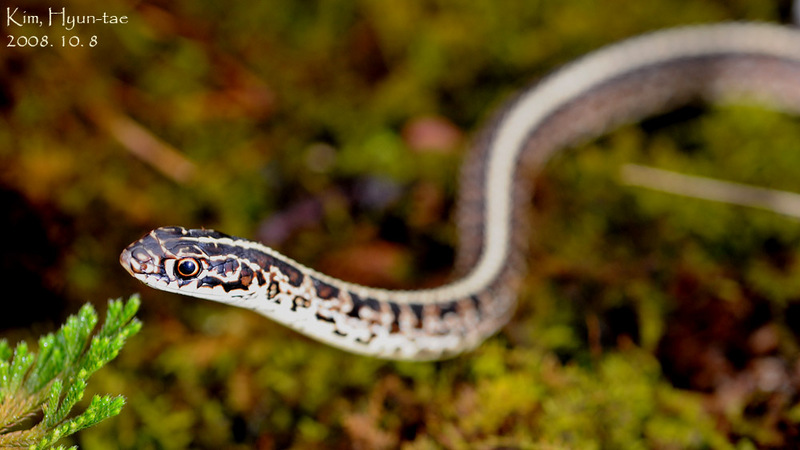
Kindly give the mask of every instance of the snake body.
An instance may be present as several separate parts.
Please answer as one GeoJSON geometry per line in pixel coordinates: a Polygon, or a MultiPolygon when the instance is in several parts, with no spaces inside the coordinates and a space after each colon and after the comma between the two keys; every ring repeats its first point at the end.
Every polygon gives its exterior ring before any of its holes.
{"type": "Polygon", "coordinates": [[[345,282],[310,269],[261,244],[209,230],[166,227],[155,229],[123,250],[119,261],[130,274],[151,287],[251,309],[316,339],[351,352],[393,359],[431,360],[451,356],[475,347],[505,324],[515,309],[518,286],[525,267],[525,244],[528,238],[524,208],[531,195],[530,174],[538,171],[555,151],[618,126],[695,101],[719,102],[746,97],[794,114],[800,110],[800,32],[778,25],[735,23],[680,28],[644,35],[596,51],[564,67],[519,94],[502,109],[477,140],[463,167],[457,216],[461,241],[457,263],[464,275],[450,283],[433,289],[396,291],[373,288],[345,282]]]}

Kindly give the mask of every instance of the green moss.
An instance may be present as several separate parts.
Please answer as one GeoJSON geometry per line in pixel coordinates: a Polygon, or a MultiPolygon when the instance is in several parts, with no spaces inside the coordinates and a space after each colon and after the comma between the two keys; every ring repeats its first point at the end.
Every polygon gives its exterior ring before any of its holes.
{"type": "MultiPolygon", "coordinates": [[[[559,155],[539,178],[530,266],[517,313],[501,334],[467,355],[437,363],[391,363],[350,355],[303,338],[250,312],[146,290],[143,314],[148,325],[114,364],[94,376],[86,392],[118,392],[130,400],[127,413],[76,434],[82,448],[394,448],[752,448],[793,444],[775,430],[797,427],[800,414],[789,398],[748,391],[731,410],[714,409],[717,385],[699,387],[679,364],[708,349],[742,357],[724,376],[740,380],[753,375],[748,364],[769,357],[793,362],[799,346],[790,308],[797,308],[798,234],[796,224],[773,214],[621,186],[617,177],[621,163],[638,162],[687,173],[795,191],[800,135],[794,118],[736,105],[625,128],[559,155]],[[756,328],[773,329],[779,344],[757,355],[747,341],[756,328]],[[677,338],[695,338],[682,353],[677,338]],[[713,324],[728,325],[728,336],[713,324]]],[[[456,242],[453,226],[448,224],[462,149],[445,156],[411,151],[401,130],[417,117],[442,116],[468,137],[512,91],[597,47],[640,33],[681,24],[727,20],[778,20],[779,7],[760,0],[563,1],[406,1],[401,7],[374,0],[329,2],[266,2],[233,4],[206,1],[114,3],[130,15],[131,25],[103,29],[100,46],[80,52],[12,52],[0,74],[9,98],[0,129],[1,181],[43,211],[54,211],[46,236],[62,245],[53,267],[35,267],[48,287],[72,301],[142,288],[116,266],[117,251],[152,227],[168,225],[202,226],[252,238],[271,216],[311,197],[324,203],[324,216],[282,243],[280,250],[305,262],[387,241],[404,252],[433,260],[456,242]],[[197,165],[197,177],[177,184],[138,158],[94,121],[91,107],[99,105],[132,119],[197,165]],[[376,175],[398,185],[401,198],[377,211],[353,204],[348,187],[376,175]]],[[[443,281],[446,269],[431,274],[419,263],[381,275],[395,285],[443,281]]],[[[337,268],[353,262],[343,256],[326,263],[337,268]]],[[[0,355],[10,359],[14,350],[0,346],[0,355]]],[[[77,31],[91,36],[96,27],[77,31]]]]}

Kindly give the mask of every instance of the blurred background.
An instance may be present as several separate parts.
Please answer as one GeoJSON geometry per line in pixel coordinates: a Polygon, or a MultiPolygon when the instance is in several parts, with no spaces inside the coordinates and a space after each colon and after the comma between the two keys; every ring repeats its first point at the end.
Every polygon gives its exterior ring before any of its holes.
{"type": "Polygon", "coordinates": [[[34,341],[90,301],[102,311],[108,299],[141,292],[144,327],[115,361],[92,377],[89,389],[128,397],[122,414],[78,435],[71,441],[85,448],[489,448],[528,445],[539,448],[786,448],[800,443],[800,362],[800,232],[797,221],[762,211],[689,199],[620,185],[616,176],[621,163],[636,162],[683,172],[798,192],[800,133],[796,119],[750,106],[692,107],[629,126],[559,155],[536,180],[530,274],[513,321],[497,336],[470,354],[438,363],[394,363],[353,356],[312,341],[250,312],[148,289],[128,276],[117,263],[121,249],[153,228],[166,225],[209,228],[262,241],[312,267],[347,280],[391,288],[430,286],[447,280],[458,236],[451,219],[460,162],[478,128],[513,92],[567,62],[604,45],[651,30],[687,24],[736,20],[788,22],[790,1],[730,0],[404,1],[402,5],[373,0],[224,2],[200,1],[73,1],[52,3],[21,0],[3,5],[5,47],[0,57],[0,192],[3,212],[0,261],[5,289],[0,338],[34,341]],[[71,29],[46,23],[51,8],[71,16],[126,16],[126,23],[78,23],[71,29]],[[35,15],[45,23],[41,28],[21,20],[35,15]]]}

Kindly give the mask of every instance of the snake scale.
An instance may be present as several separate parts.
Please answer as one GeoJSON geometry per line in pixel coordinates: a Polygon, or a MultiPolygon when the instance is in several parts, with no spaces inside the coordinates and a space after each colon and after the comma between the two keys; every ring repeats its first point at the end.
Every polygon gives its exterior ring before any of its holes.
{"type": "Polygon", "coordinates": [[[515,309],[518,286],[525,267],[525,243],[528,237],[524,211],[532,194],[530,179],[555,151],[622,125],[696,101],[717,102],[741,99],[754,100],[787,113],[800,113],[800,33],[792,28],[768,24],[730,23],[670,29],[634,38],[596,51],[567,65],[514,97],[478,137],[463,167],[457,217],[461,241],[457,263],[464,275],[448,284],[432,289],[400,291],[384,290],[341,281],[304,266],[261,244],[209,230],[166,227],[155,229],[123,250],[119,261],[130,274],[152,288],[207,299],[255,311],[325,343],[356,353],[391,359],[428,360],[443,358],[474,348],[504,325],[515,309]]]}

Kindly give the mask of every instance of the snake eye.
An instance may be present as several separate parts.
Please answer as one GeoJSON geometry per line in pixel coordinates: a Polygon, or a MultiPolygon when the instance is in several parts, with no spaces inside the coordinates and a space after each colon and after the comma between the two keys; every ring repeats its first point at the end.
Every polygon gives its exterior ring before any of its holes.
{"type": "Polygon", "coordinates": [[[192,258],[183,258],[178,261],[175,267],[175,272],[178,277],[185,278],[189,278],[194,276],[198,274],[200,270],[200,265],[196,259],[192,258]]]}

